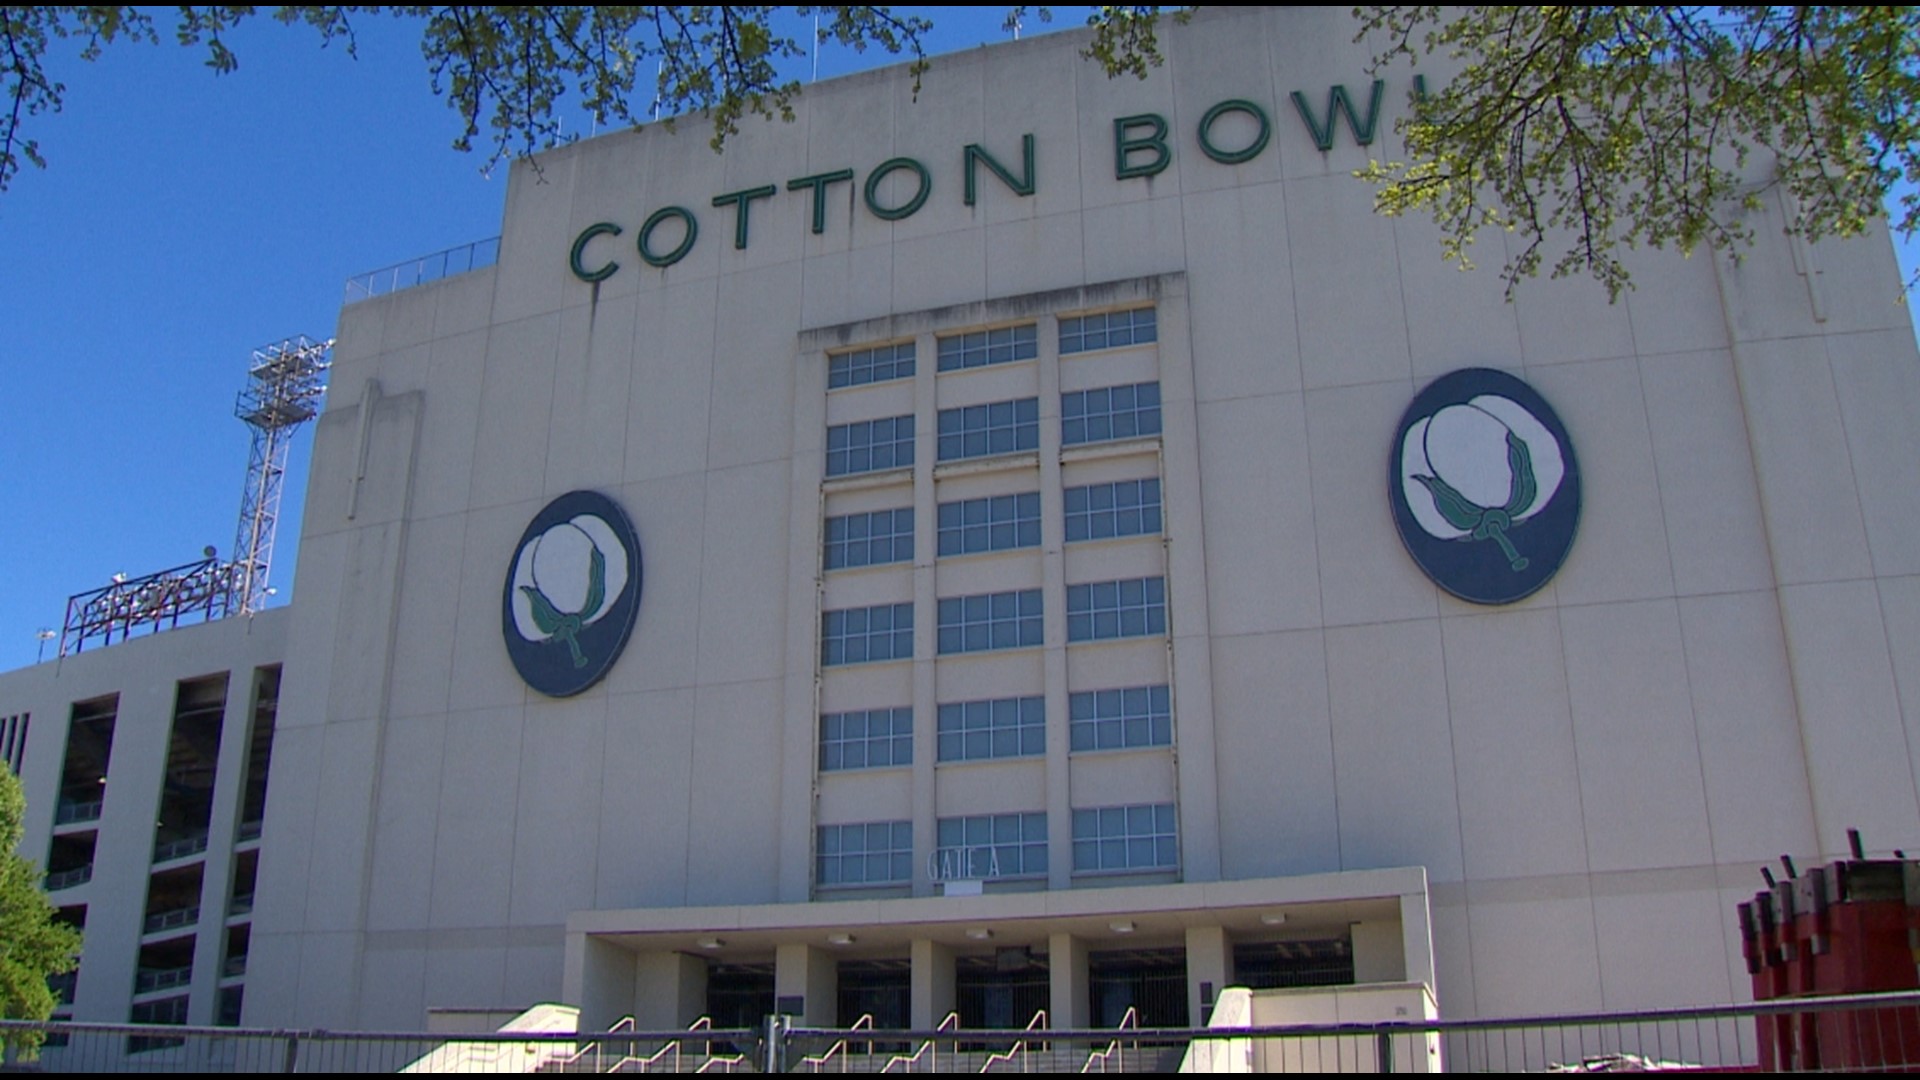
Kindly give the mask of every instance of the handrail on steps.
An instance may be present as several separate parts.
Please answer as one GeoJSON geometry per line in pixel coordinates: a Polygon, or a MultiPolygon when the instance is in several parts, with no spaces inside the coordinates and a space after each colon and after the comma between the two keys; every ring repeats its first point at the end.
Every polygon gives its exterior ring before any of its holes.
{"type": "MultiPolygon", "coordinates": [[[[850,1039],[842,1037],[821,1055],[804,1057],[800,1063],[816,1073],[822,1071],[830,1060],[838,1054],[840,1071],[844,1072],[849,1071],[847,1048],[850,1039]]],[[[871,1030],[874,1025],[874,1017],[870,1014],[863,1014],[848,1030],[849,1034],[863,1030],[871,1030]]]]}
{"type": "MultiPolygon", "coordinates": [[[[593,1072],[603,1071],[600,1067],[602,1059],[602,1043],[597,1040],[585,1045],[572,1055],[561,1060],[561,1067],[570,1066],[578,1062],[590,1052],[595,1054],[593,1072]]],[[[608,1035],[617,1034],[624,1030],[630,1032],[635,1030],[635,1018],[629,1015],[616,1022],[603,1034],[608,1035]]]]}
{"type": "MultiPolygon", "coordinates": [[[[1084,1073],[1098,1072],[1105,1073],[1109,1071],[1108,1064],[1118,1058],[1120,1065],[1115,1071],[1124,1072],[1124,1057],[1120,1056],[1121,1041],[1117,1036],[1106,1048],[1092,1052],[1080,1071],[1084,1073]]],[[[1129,1007],[1117,1027],[1116,1031],[1137,1030],[1139,1026],[1139,1017],[1135,1007],[1129,1007]]]]}
{"type": "MultiPolygon", "coordinates": [[[[628,1052],[606,1072],[620,1072],[630,1064],[637,1067],[634,1071],[645,1073],[655,1071],[653,1067],[671,1056],[671,1067],[668,1071],[675,1073],[680,1072],[683,1039],[672,1039],[653,1054],[643,1057],[628,1052]]],[[[712,1029],[711,1017],[702,1016],[687,1028],[688,1033],[712,1029]]],[[[733,1062],[744,1055],[732,1055],[733,1062]]],[[[706,1071],[704,1064],[700,1071],[706,1071]]]]}
{"type": "MultiPolygon", "coordinates": [[[[747,1058],[745,1053],[727,1054],[716,1054],[712,1052],[712,1043],[709,1039],[708,1044],[707,1060],[696,1069],[695,1073],[704,1073],[711,1070],[732,1072],[747,1058]]],[[[689,1027],[689,1033],[704,1030],[711,1030],[713,1025],[710,1017],[702,1016],[689,1027]]]]}
{"type": "MultiPolygon", "coordinates": [[[[1010,1062],[1018,1055],[1021,1060],[1021,1072],[1030,1071],[1030,1039],[1021,1039],[1012,1044],[1006,1051],[996,1052],[989,1056],[979,1071],[983,1073],[989,1072],[996,1063],[1003,1062],[1010,1062]]],[[[1046,1010],[1039,1010],[1024,1030],[1029,1033],[1039,1030],[1044,1030],[1048,1025],[1048,1015],[1046,1010]]]]}
{"type": "Polygon", "coordinates": [[[911,1055],[894,1055],[879,1072],[885,1073],[892,1072],[896,1065],[902,1066],[902,1071],[911,1073],[922,1057],[926,1057],[929,1070],[937,1072],[939,1068],[937,1064],[937,1033],[958,1029],[959,1017],[958,1012],[950,1012],[936,1028],[936,1038],[930,1038],[925,1042],[911,1055]]]}

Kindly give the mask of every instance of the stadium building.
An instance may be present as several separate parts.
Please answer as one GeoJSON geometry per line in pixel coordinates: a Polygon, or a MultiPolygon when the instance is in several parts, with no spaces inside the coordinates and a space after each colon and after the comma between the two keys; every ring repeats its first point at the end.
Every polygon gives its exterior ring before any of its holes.
{"type": "Polygon", "coordinates": [[[1525,281],[1508,303],[1496,273],[1447,266],[1430,223],[1377,217],[1353,169],[1391,152],[1414,72],[1370,73],[1345,12],[1217,10],[1166,32],[1167,63],[1144,80],[1105,78],[1069,32],[938,58],[920,83],[902,66],[808,86],[791,123],[750,123],[716,155],[700,122],[596,137],[513,166],[497,264],[350,304],[342,313],[306,498],[294,604],[73,653],[0,678],[0,740],[28,785],[28,855],[46,859],[55,902],[85,926],[86,952],[64,1016],[387,1030],[424,1028],[430,1009],[580,1005],[583,1025],[748,1024],[777,1009],[813,1024],[1023,1026],[1042,1008],[1057,1027],[1200,1023],[1221,987],[1394,984],[1413,1007],[1461,1018],[1736,1001],[1749,993],[1733,911],[1774,856],[1840,854],[1851,826],[1875,849],[1920,848],[1920,363],[1887,236],[1803,245],[1769,191],[1746,259],[1633,253],[1634,289],[1613,305],[1592,281],[1525,281]]]}

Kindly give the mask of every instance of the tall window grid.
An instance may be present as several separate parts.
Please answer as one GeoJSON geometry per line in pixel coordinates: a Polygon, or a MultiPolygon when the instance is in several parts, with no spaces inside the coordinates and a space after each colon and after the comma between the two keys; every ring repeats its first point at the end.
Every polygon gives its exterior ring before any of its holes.
{"type": "Polygon", "coordinates": [[[1160,434],[1162,428],[1159,382],[1146,382],[1084,391],[1062,393],[1062,441],[1065,447],[1160,434]]]}
{"type": "Polygon", "coordinates": [[[1024,325],[980,331],[939,338],[937,348],[937,370],[943,372],[1032,359],[1037,356],[1037,324],[1024,325]]]}
{"type": "Polygon", "coordinates": [[[938,653],[953,654],[1042,645],[1043,641],[1042,593],[1039,589],[945,598],[938,600],[938,653]]]}
{"type": "Polygon", "coordinates": [[[1067,621],[1069,642],[1095,641],[1129,637],[1164,634],[1166,630],[1165,587],[1163,576],[1073,585],[1067,587],[1067,621]]]}
{"type": "Polygon", "coordinates": [[[909,602],[822,612],[822,667],[912,658],[913,605],[909,602]]]}
{"type": "Polygon", "coordinates": [[[1037,546],[1041,543],[1039,492],[1034,492],[944,503],[938,505],[938,555],[943,556],[963,555],[1037,546]]]}
{"type": "Polygon", "coordinates": [[[1155,308],[1148,307],[1124,311],[1101,313],[1079,317],[1059,319],[1059,352],[1064,355],[1092,350],[1153,342],[1157,340],[1157,318],[1155,308]]]}
{"type": "Polygon", "coordinates": [[[910,378],[915,374],[916,360],[915,342],[907,341],[829,356],[829,389],[834,389],[902,378],[910,378]]]}
{"type": "Polygon", "coordinates": [[[824,569],[830,570],[912,561],[914,532],[912,507],[828,517],[825,522],[824,569]]]}
{"type": "Polygon", "coordinates": [[[1038,449],[1038,402],[1036,397],[981,405],[958,407],[938,411],[937,461],[949,461],[1038,449]]]}
{"type": "Polygon", "coordinates": [[[1169,686],[1159,685],[1071,693],[1069,697],[1069,729],[1071,751],[1083,751],[1168,746],[1172,743],[1170,697],[1169,686]]]}
{"type": "Polygon", "coordinates": [[[902,883],[911,881],[912,827],[909,820],[856,824],[819,826],[817,830],[816,865],[816,885],[823,887],[902,883]]]}
{"type": "Polygon", "coordinates": [[[821,772],[910,765],[912,761],[912,710],[909,706],[822,714],[818,767],[821,772]]]}
{"type": "Polygon", "coordinates": [[[1173,868],[1178,866],[1177,836],[1174,804],[1160,803],[1073,810],[1073,865],[1076,872],[1117,871],[1173,868]]]}
{"type": "Polygon", "coordinates": [[[943,704],[939,706],[937,721],[938,743],[938,761],[959,762],[1045,754],[1045,719],[1044,696],[1029,696],[943,704]]]}
{"type": "Polygon", "coordinates": [[[826,475],[830,477],[852,475],[914,465],[914,447],[913,416],[902,416],[831,426],[827,429],[826,475]]]}
{"type": "Polygon", "coordinates": [[[1160,533],[1162,529],[1162,504],[1159,478],[1144,479],[1066,488],[1064,494],[1065,541],[1071,542],[1160,533]]]}
{"type": "Polygon", "coordinates": [[[957,878],[990,879],[1045,875],[1048,871],[1046,814],[1042,812],[940,818],[937,822],[937,849],[935,855],[935,876],[942,880],[957,878]]]}

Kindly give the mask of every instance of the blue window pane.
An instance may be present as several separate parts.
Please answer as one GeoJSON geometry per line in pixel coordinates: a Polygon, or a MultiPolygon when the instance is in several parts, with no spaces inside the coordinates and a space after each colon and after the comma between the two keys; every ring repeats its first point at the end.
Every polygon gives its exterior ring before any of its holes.
{"type": "Polygon", "coordinates": [[[1013,813],[938,819],[936,830],[937,842],[940,848],[935,861],[943,877],[962,875],[985,878],[1003,878],[1027,875],[1041,875],[1047,872],[1045,814],[1013,813]]]}
{"type": "Polygon", "coordinates": [[[939,339],[937,350],[937,370],[950,371],[1034,358],[1037,354],[1037,328],[1033,323],[1018,326],[959,334],[939,339]]]}
{"type": "Polygon", "coordinates": [[[1164,633],[1166,628],[1164,592],[1164,579],[1148,578],[1070,586],[1068,590],[1068,624],[1070,641],[1106,640],[1112,638],[1164,633]]]}
{"type": "Polygon", "coordinates": [[[1170,695],[1167,686],[1163,685],[1074,693],[1069,696],[1069,718],[1072,747],[1077,750],[1134,748],[1171,745],[1170,695]]]}
{"type": "Polygon", "coordinates": [[[822,616],[822,666],[873,661],[910,658],[912,651],[913,606],[909,603],[824,612],[822,616]]]}
{"type": "Polygon", "coordinates": [[[827,433],[827,476],[837,476],[911,465],[914,459],[911,416],[830,426],[827,433]]]}
{"type": "Polygon", "coordinates": [[[1037,399],[1020,400],[943,410],[939,414],[939,457],[942,461],[1004,453],[1037,447],[1038,420],[1037,399]]]}
{"type": "Polygon", "coordinates": [[[1177,838],[1172,804],[1148,804],[1074,811],[1075,870],[1092,871],[1113,871],[1169,868],[1177,866],[1177,838]]]}
{"type": "Polygon", "coordinates": [[[911,857],[911,822],[891,822],[818,827],[816,846],[816,882],[822,885],[843,885],[899,883],[909,880],[911,857]]]}
{"type": "Polygon", "coordinates": [[[1155,434],[1161,430],[1158,383],[1144,383],[1062,394],[1063,445],[1070,445],[1155,434]]]}
{"type": "Polygon", "coordinates": [[[829,390],[912,376],[915,368],[915,347],[913,342],[905,342],[858,351],[829,356],[829,390]]]}
{"type": "Polygon", "coordinates": [[[1040,644],[1041,603],[1039,589],[1019,592],[988,594],[942,599],[939,603],[939,649],[941,653],[967,652],[1040,644]]]}
{"type": "Polygon", "coordinates": [[[938,761],[963,761],[1044,753],[1044,699],[1039,697],[984,700],[941,705],[937,720],[941,734],[938,761]]]}

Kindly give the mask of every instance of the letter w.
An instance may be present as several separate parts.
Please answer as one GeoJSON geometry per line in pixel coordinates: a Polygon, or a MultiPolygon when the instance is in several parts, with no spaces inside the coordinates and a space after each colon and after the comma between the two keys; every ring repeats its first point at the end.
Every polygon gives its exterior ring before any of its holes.
{"type": "Polygon", "coordinates": [[[1358,119],[1344,85],[1335,84],[1330,90],[1328,111],[1324,125],[1315,117],[1304,95],[1298,91],[1291,92],[1291,100],[1321,151],[1332,150],[1335,138],[1337,115],[1343,113],[1358,145],[1367,147],[1373,140],[1384,88],[1383,80],[1374,80],[1364,123],[1358,119]]]}

